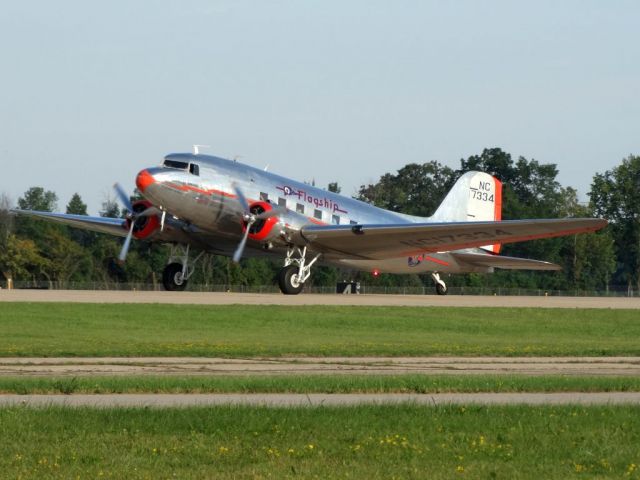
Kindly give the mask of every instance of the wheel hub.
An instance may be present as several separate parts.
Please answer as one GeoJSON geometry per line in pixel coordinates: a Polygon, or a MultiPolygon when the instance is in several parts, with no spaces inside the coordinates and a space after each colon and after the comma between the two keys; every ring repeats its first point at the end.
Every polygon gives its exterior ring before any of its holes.
{"type": "Polygon", "coordinates": [[[295,273],[291,275],[290,282],[292,286],[292,287],[297,288],[300,286],[299,275],[296,273],[295,273]]]}

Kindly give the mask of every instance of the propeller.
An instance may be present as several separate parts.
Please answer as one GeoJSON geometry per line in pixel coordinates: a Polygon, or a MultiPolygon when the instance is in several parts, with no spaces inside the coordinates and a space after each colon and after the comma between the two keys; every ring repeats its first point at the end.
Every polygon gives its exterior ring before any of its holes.
{"type": "Polygon", "coordinates": [[[114,188],[118,197],[128,211],[129,212],[130,226],[129,230],[124,242],[118,258],[121,263],[124,262],[128,253],[133,235],[135,224],[138,218],[154,216],[162,213],[161,210],[153,206],[147,208],[141,212],[138,213],[134,212],[130,199],[126,192],[120,184],[114,184],[114,188]]]}
{"type": "Polygon", "coordinates": [[[243,218],[246,223],[244,234],[240,242],[233,255],[233,262],[238,263],[242,257],[251,228],[256,222],[277,216],[287,211],[286,207],[277,207],[258,214],[255,214],[251,212],[249,203],[242,191],[236,183],[233,183],[233,188],[237,196],[237,198],[243,208],[243,218]]]}
{"type": "Polygon", "coordinates": [[[129,196],[124,189],[119,183],[115,183],[113,187],[118,197],[122,203],[129,212],[133,212],[133,208],[129,196]]]}

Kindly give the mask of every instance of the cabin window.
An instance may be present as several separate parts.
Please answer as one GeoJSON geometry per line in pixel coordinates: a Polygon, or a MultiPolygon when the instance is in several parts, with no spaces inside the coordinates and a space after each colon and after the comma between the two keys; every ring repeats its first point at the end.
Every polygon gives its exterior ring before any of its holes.
{"type": "Polygon", "coordinates": [[[262,192],[260,192],[260,200],[267,202],[268,202],[269,198],[268,193],[262,192]]]}
{"type": "Polygon", "coordinates": [[[332,224],[337,225],[341,224],[340,223],[340,217],[337,215],[332,215],[332,224]]]}
{"type": "Polygon", "coordinates": [[[199,176],[199,165],[192,163],[189,166],[189,172],[194,175],[199,176]]]}
{"type": "Polygon", "coordinates": [[[296,212],[302,214],[304,214],[304,205],[299,203],[297,203],[296,206],[296,212]]]}
{"type": "Polygon", "coordinates": [[[284,198],[278,198],[278,206],[286,208],[286,199],[284,198]]]}
{"type": "Polygon", "coordinates": [[[163,167],[170,168],[182,170],[187,170],[189,165],[187,162],[165,159],[163,163],[163,167]]]}
{"type": "Polygon", "coordinates": [[[314,212],[314,217],[317,219],[322,219],[322,211],[318,209],[315,209],[314,212]]]}

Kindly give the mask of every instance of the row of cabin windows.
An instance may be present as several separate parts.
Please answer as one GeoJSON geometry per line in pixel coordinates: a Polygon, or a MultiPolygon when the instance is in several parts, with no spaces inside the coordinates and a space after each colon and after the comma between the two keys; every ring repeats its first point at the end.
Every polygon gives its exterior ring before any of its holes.
{"type": "MultiPolygon", "coordinates": [[[[303,215],[305,214],[305,206],[300,203],[296,203],[296,212],[303,215]]],[[[278,206],[287,208],[287,199],[280,197],[278,199],[278,206]]],[[[341,217],[338,215],[332,215],[331,223],[335,225],[339,225],[341,217]]],[[[314,209],[314,218],[322,221],[322,210],[314,209]]],[[[260,199],[263,201],[269,201],[269,197],[268,193],[260,192],[260,199]]],[[[354,225],[359,223],[351,219],[349,224],[354,225]]]]}

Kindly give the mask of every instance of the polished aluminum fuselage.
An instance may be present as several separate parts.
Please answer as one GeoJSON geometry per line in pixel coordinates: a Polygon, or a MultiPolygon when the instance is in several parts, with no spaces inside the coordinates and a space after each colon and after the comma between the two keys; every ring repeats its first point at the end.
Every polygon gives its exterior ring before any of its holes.
{"type": "MultiPolygon", "coordinates": [[[[363,202],[237,162],[209,155],[180,153],[166,156],[165,162],[182,162],[190,166],[184,170],[162,166],[145,169],[155,181],[144,189],[144,196],[184,225],[183,229],[192,239],[195,246],[215,253],[230,255],[243,234],[242,207],[235,194],[234,184],[242,191],[250,203],[264,201],[276,206],[286,206],[287,213],[279,216],[272,238],[267,241],[248,241],[249,254],[262,254],[266,251],[282,255],[289,244],[304,245],[306,241],[300,234],[301,227],[311,224],[330,225],[371,224],[408,224],[418,222],[430,222],[429,218],[415,217],[384,210],[363,202]]],[[[324,254],[322,260],[326,263],[366,270],[379,270],[383,272],[401,273],[478,271],[485,272],[491,269],[462,267],[448,252],[433,253],[413,260],[406,257],[384,260],[366,260],[319,251],[324,254]]]]}

